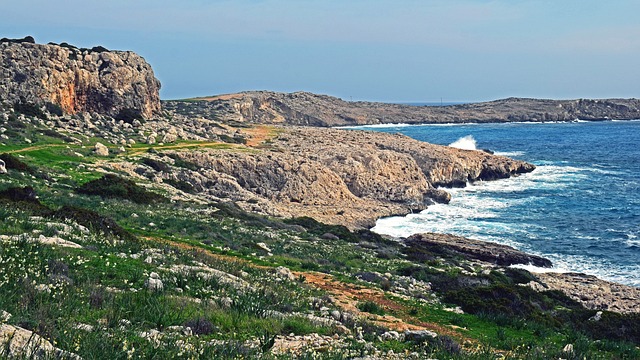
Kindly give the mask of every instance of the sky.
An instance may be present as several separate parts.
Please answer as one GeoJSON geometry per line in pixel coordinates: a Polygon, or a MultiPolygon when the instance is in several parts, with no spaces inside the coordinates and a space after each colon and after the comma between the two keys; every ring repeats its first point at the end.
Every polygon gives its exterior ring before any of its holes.
{"type": "Polygon", "coordinates": [[[115,50],[132,50],[143,56],[151,64],[162,85],[162,99],[175,99],[252,90],[307,91],[335,96],[348,100],[395,102],[485,101],[514,96],[557,99],[639,97],[640,83],[640,0],[495,0],[294,0],[110,0],[106,1],[76,0],[0,0],[0,37],[21,38],[31,34],[38,43],[65,42],[81,47],[103,46],[115,50]]]}

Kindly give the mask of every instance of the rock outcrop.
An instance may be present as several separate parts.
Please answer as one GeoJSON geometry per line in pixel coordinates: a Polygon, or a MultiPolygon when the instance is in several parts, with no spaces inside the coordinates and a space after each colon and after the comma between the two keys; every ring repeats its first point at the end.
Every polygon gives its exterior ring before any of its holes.
{"type": "Polygon", "coordinates": [[[79,49],[66,44],[60,45],[51,44],[43,45],[29,42],[4,39],[0,43],[0,100],[15,103],[21,101],[43,105],[49,103],[57,105],[66,113],[91,112],[116,116],[123,111],[140,115],[149,118],[160,111],[161,107],[159,96],[160,83],[155,77],[151,67],[140,55],[127,51],[109,51],[101,47],[95,47],[91,49],[79,49]]]}
{"type": "Polygon", "coordinates": [[[640,288],[620,284],[601,280],[594,276],[576,273],[538,273],[534,275],[547,286],[542,288],[539,284],[533,283],[529,283],[533,288],[540,291],[549,290],[558,290],[564,293],[587,308],[595,310],[604,310],[622,313],[640,313],[640,288]]]}
{"type": "Polygon", "coordinates": [[[447,106],[416,106],[369,102],[348,102],[334,97],[303,92],[289,93],[282,93],[263,91],[253,91],[205,98],[193,103],[165,102],[167,108],[188,112],[197,108],[198,112],[228,120],[256,123],[285,124],[308,126],[349,126],[373,124],[407,123],[412,124],[473,122],[477,123],[494,122],[529,122],[589,120],[604,120],[613,119],[624,120],[640,118],[640,99],[574,100],[552,100],[513,98],[481,103],[447,106]]]}
{"type": "Polygon", "coordinates": [[[405,251],[409,257],[418,260],[424,260],[419,257],[426,255],[429,256],[441,256],[454,257],[458,256],[472,260],[477,260],[501,266],[508,266],[518,264],[531,264],[540,267],[552,267],[551,261],[542,257],[525,253],[511,247],[490,242],[474,240],[462,237],[447,234],[427,233],[415,234],[404,240],[406,246],[405,251]]]}
{"type": "Polygon", "coordinates": [[[200,167],[200,171],[183,170],[177,174],[163,174],[159,175],[172,180],[188,182],[196,190],[217,198],[233,200],[246,210],[287,217],[307,215],[328,223],[359,227],[374,226],[376,218],[419,211],[436,202],[448,202],[451,195],[437,186],[464,186],[470,181],[497,179],[532,171],[536,167],[527,163],[478,151],[463,150],[421,142],[402,135],[374,132],[298,127],[284,127],[277,130],[278,136],[270,140],[269,146],[253,151],[206,150],[175,153],[181,158],[200,167]]]}

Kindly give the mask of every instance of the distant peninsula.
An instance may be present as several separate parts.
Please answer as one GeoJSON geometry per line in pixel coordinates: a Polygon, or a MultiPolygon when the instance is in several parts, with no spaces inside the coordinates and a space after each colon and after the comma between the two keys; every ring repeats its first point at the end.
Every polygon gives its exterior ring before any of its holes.
{"type": "Polygon", "coordinates": [[[189,107],[182,101],[164,101],[164,107],[177,108],[179,103],[185,115],[193,111],[204,112],[221,119],[244,122],[267,124],[281,124],[326,127],[404,123],[411,124],[466,123],[541,122],[561,122],[581,120],[591,121],[640,119],[640,99],[558,100],[511,98],[487,102],[445,106],[419,106],[362,101],[350,102],[335,97],[304,92],[284,93],[265,91],[250,91],[240,93],[190,99],[189,107]]]}

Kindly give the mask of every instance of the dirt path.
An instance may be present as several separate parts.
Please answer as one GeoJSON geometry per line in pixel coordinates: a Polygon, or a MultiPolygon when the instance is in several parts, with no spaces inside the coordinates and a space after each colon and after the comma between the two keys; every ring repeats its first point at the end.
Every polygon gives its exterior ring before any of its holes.
{"type": "Polygon", "coordinates": [[[35,151],[53,147],[62,147],[69,146],[66,144],[46,144],[44,145],[37,145],[24,148],[15,150],[6,151],[6,153],[18,153],[31,151],[35,151]]]}

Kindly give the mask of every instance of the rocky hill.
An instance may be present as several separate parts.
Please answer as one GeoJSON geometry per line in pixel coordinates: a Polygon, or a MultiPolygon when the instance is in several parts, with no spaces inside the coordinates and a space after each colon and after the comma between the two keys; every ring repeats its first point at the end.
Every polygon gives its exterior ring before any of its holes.
{"type": "Polygon", "coordinates": [[[95,47],[91,49],[80,49],[64,43],[60,45],[54,44],[42,45],[34,43],[32,37],[19,40],[1,39],[0,44],[0,100],[15,103],[20,101],[44,105],[49,103],[59,107],[65,114],[75,114],[81,112],[93,112],[115,116],[123,111],[128,112],[130,117],[139,115],[148,118],[160,112],[161,107],[159,97],[160,82],[155,78],[151,67],[141,56],[129,51],[110,51],[102,47],[95,47]]]}
{"type": "MultiPolygon", "coordinates": [[[[463,186],[472,181],[497,179],[535,170],[530,164],[491,154],[428,144],[401,135],[287,125],[288,119],[299,119],[285,107],[232,107],[233,97],[220,102],[167,102],[165,110],[144,120],[125,121],[101,107],[75,114],[60,113],[40,85],[30,90],[27,78],[14,74],[1,84],[21,83],[22,98],[15,98],[10,87],[1,87],[0,118],[0,358],[61,359],[187,358],[192,359],[498,359],[640,359],[640,289],[609,283],[579,274],[534,274],[511,265],[551,266],[551,261],[504,246],[443,234],[420,234],[405,238],[387,238],[366,229],[377,217],[419,210],[434,202],[448,202],[447,186],[463,186]],[[241,111],[273,115],[281,125],[247,124],[251,119],[237,116],[241,111]]],[[[21,62],[53,78],[65,72],[43,55],[97,57],[97,61],[135,54],[34,44],[30,39],[2,42],[3,56],[24,50],[21,62]]],[[[121,84],[100,87],[114,103],[144,102],[135,79],[124,76],[121,84]],[[133,85],[135,96],[123,91],[133,85]]],[[[85,68],[73,68],[70,73],[86,74],[85,68]]],[[[319,107],[307,112],[330,112],[319,107]]],[[[303,114],[302,102],[295,109],[303,114]]]]}
{"type": "MultiPolygon", "coordinates": [[[[593,120],[606,120],[611,119],[624,120],[640,118],[640,99],[574,100],[549,100],[514,98],[481,103],[437,107],[417,106],[370,102],[348,102],[334,97],[303,92],[289,93],[281,93],[265,91],[253,91],[198,99],[188,105],[181,104],[184,111],[206,112],[221,119],[253,123],[286,124],[309,126],[344,126],[398,123],[420,124],[425,123],[500,122],[527,122],[593,120]]],[[[175,102],[166,102],[166,106],[170,108],[179,107],[175,102]]]]}

